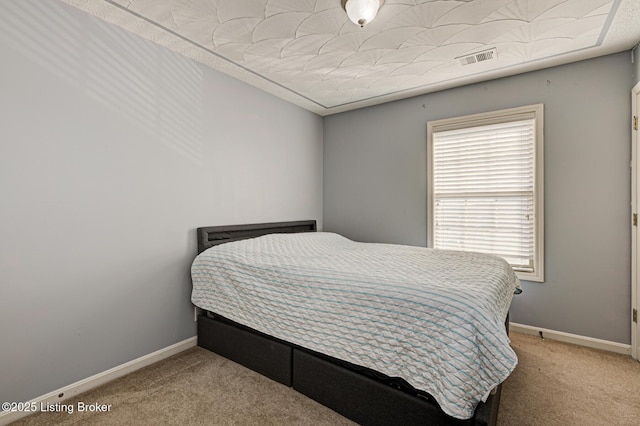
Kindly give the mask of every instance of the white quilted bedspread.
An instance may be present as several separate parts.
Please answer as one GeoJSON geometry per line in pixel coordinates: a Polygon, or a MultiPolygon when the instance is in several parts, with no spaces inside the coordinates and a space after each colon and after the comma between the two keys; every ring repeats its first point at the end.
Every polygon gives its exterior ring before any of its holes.
{"type": "Polygon", "coordinates": [[[504,324],[514,291],[519,287],[518,280],[510,266],[501,258],[484,254],[437,250],[408,246],[354,242],[337,234],[320,232],[295,234],[274,234],[215,246],[201,253],[192,264],[193,291],[191,300],[195,305],[272,336],[406,381],[433,396],[447,414],[460,419],[471,418],[478,402],[485,399],[495,386],[505,380],[517,364],[517,357],[510,347],[504,324]]]}

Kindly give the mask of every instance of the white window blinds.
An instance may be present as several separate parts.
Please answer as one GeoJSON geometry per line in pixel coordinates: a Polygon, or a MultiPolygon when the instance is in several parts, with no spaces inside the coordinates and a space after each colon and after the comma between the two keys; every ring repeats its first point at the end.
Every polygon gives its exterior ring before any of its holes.
{"type": "Polygon", "coordinates": [[[503,257],[518,271],[535,274],[537,269],[538,243],[535,239],[542,234],[537,232],[536,137],[537,128],[535,113],[507,114],[503,117],[491,115],[488,119],[448,122],[438,126],[438,122],[430,128],[432,215],[432,244],[433,248],[481,252],[493,254],[503,257]]]}

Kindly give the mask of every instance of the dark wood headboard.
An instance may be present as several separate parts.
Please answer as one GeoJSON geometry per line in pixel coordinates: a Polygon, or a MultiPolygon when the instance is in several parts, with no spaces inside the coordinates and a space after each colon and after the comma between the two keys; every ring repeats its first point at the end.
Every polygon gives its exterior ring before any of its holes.
{"type": "Polygon", "coordinates": [[[211,247],[224,243],[246,239],[274,233],[284,233],[315,232],[317,229],[316,220],[307,220],[305,221],[297,221],[273,223],[251,224],[222,226],[202,227],[197,229],[198,254],[211,247]]]}

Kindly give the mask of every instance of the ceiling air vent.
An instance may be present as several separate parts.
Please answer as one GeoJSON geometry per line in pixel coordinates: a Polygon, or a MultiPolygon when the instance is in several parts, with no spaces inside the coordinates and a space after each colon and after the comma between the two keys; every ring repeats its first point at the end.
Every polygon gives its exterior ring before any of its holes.
{"type": "Polygon", "coordinates": [[[459,60],[460,64],[464,66],[486,61],[493,60],[497,60],[497,49],[495,48],[486,50],[457,58],[455,58],[459,60]]]}

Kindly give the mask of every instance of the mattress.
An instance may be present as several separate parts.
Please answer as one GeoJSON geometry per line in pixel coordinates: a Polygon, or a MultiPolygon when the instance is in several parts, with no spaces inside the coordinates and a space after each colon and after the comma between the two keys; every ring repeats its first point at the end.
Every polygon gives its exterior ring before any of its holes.
{"type": "Polygon", "coordinates": [[[273,234],[219,245],[202,252],[194,261],[191,269],[193,283],[192,302],[197,306],[282,340],[405,380],[414,387],[430,394],[447,414],[458,419],[472,418],[477,403],[485,400],[493,388],[507,378],[517,364],[517,358],[510,346],[504,323],[514,292],[519,290],[519,282],[511,267],[502,258],[478,253],[438,250],[410,246],[354,242],[336,233],[273,234]]]}

